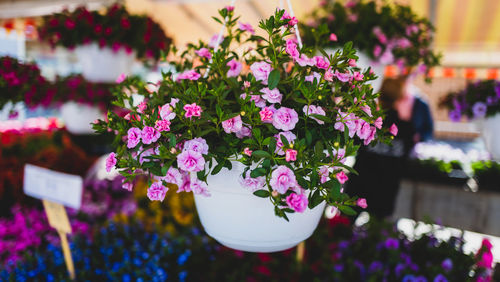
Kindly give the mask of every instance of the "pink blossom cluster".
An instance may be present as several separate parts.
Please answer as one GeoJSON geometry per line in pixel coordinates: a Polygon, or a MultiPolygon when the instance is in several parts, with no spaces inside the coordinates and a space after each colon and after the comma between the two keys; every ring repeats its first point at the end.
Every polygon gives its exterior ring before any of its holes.
{"type": "Polygon", "coordinates": [[[346,126],[351,138],[356,135],[362,140],[364,140],[364,144],[367,145],[374,140],[377,128],[380,129],[382,125],[382,120],[377,119],[377,122],[373,126],[369,123],[358,117],[352,113],[349,114],[339,111],[334,128],[339,131],[344,132],[346,126]]]}

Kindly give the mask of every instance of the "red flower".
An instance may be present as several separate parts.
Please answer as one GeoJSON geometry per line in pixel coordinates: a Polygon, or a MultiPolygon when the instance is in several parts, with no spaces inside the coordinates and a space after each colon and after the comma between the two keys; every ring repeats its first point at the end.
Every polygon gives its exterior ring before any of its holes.
{"type": "Polygon", "coordinates": [[[94,28],[94,31],[97,33],[101,33],[102,31],[102,25],[98,24],[96,24],[94,28]]]}
{"type": "Polygon", "coordinates": [[[121,21],[121,26],[125,29],[131,28],[130,27],[130,21],[126,18],[122,18],[121,21]]]}
{"type": "Polygon", "coordinates": [[[260,266],[256,266],[254,270],[256,272],[262,274],[266,276],[270,276],[271,274],[271,272],[269,268],[263,265],[258,265],[260,266]]]}
{"type": "Polygon", "coordinates": [[[106,27],[105,32],[104,31],[105,35],[111,35],[112,31],[113,30],[109,27],[106,27]]]}
{"type": "Polygon", "coordinates": [[[65,24],[66,28],[71,30],[75,28],[76,24],[75,23],[72,19],[68,18],[67,18],[65,22],[65,24]]]}

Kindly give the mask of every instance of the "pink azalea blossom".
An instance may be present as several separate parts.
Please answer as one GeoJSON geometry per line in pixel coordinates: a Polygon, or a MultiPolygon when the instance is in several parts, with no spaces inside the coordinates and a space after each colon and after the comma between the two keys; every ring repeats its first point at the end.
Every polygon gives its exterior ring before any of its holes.
{"type": "Polygon", "coordinates": [[[324,60],[326,59],[322,56],[316,56],[312,58],[316,61],[315,62],[316,67],[320,68],[321,69],[325,69],[325,70],[329,68],[330,64],[328,60],[324,60]]]}
{"type": "MultiPolygon", "coordinates": [[[[254,101],[255,105],[260,108],[265,107],[266,105],[266,101],[259,95],[250,95],[250,101],[254,101]]],[[[245,93],[244,93],[240,95],[241,100],[242,99],[246,99],[247,94],[245,93]]]]}
{"type": "Polygon", "coordinates": [[[145,144],[150,144],[157,141],[160,137],[161,135],[159,131],[152,127],[146,126],[143,129],[141,134],[142,138],[142,142],[145,144]]]}
{"type": "Polygon", "coordinates": [[[295,18],[297,17],[292,17],[287,13],[289,12],[285,11],[281,19],[282,20],[287,20],[285,19],[291,20],[288,23],[289,26],[295,26],[298,22],[299,21],[295,18]]]}
{"type": "Polygon", "coordinates": [[[369,143],[375,139],[376,128],[372,126],[370,128],[370,133],[368,137],[364,140],[364,145],[368,145],[369,143]]]}
{"type": "Polygon", "coordinates": [[[382,127],[383,122],[382,117],[379,117],[375,120],[374,125],[377,129],[381,129],[382,127]]]}
{"type": "Polygon", "coordinates": [[[263,93],[262,97],[270,103],[281,103],[282,99],[282,95],[283,96],[277,88],[275,88],[271,90],[270,89],[266,87],[266,88],[261,89],[261,93],[263,93]]]}
{"type": "Polygon", "coordinates": [[[370,117],[372,117],[373,116],[371,110],[371,108],[367,105],[362,105],[364,106],[360,106],[361,110],[362,110],[370,117]]]}
{"type": "Polygon", "coordinates": [[[389,130],[390,133],[395,136],[398,134],[398,129],[396,125],[394,124],[392,124],[389,130]]]}
{"type": "Polygon", "coordinates": [[[194,70],[188,70],[178,75],[177,80],[182,80],[186,79],[191,80],[198,80],[201,76],[199,73],[194,70]]]}
{"type": "Polygon", "coordinates": [[[308,198],[304,194],[300,194],[292,193],[286,197],[286,202],[289,208],[293,209],[295,211],[300,213],[304,212],[307,208],[308,204],[308,198]]]}
{"type": "Polygon", "coordinates": [[[358,137],[363,140],[369,137],[369,136],[371,132],[370,128],[370,124],[367,122],[363,120],[360,120],[361,124],[362,124],[359,128],[356,133],[357,133],[358,137]]]}
{"type": "Polygon", "coordinates": [[[146,101],[142,101],[144,102],[141,102],[138,106],[137,112],[142,113],[146,110],[147,106],[147,105],[146,101]]]}
{"type": "Polygon", "coordinates": [[[298,121],[298,116],[297,112],[293,109],[292,109],[285,107],[280,107],[274,114],[272,123],[275,128],[281,130],[286,131],[293,130],[298,121]]]}
{"type": "Polygon", "coordinates": [[[196,194],[202,195],[207,197],[210,196],[210,192],[209,194],[207,183],[203,182],[196,178],[195,180],[190,183],[190,190],[194,192],[196,194]]]}
{"type": "Polygon", "coordinates": [[[336,174],[336,177],[338,181],[342,184],[343,184],[348,180],[348,176],[342,171],[340,171],[340,172],[336,174]]]}
{"type": "Polygon", "coordinates": [[[211,59],[212,57],[212,55],[209,49],[205,48],[200,48],[200,49],[195,51],[195,52],[198,56],[208,58],[206,59],[211,59]]]}
{"type": "Polygon", "coordinates": [[[124,182],[126,181],[126,179],[125,177],[122,181],[122,188],[128,191],[132,191],[133,187],[133,184],[128,182],[124,182]]]}
{"type": "Polygon", "coordinates": [[[242,122],[241,117],[242,116],[238,115],[234,117],[229,119],[222,122],[222,126],[225,132],[228,133],[234,133],[240,131],[242,127],[242,122]]]}
{"type": "Polygon", "coordinates": [[[385,45],[387,42],[387,36],[384,34],[379,26],[377,26],[373,28],[373,32],[379,41],[380,43],[385,45]]]}
{"type": "Polygon", "coordinates": [[[404,49],[408,48],[412,46],[412,43],[406,38],[402,38],[398,40],[397,45],[400,48],[404,49]]]}
{"type": "Polygon", "coordinates": [[[154,127],[158,132],[169,131],[170,131],[170,126],[171,122],[168,120],[157,120],[154,127]]]}
{"type": "Polygon", "coordinates": [[[130,149],[135,147],[141,140],[142,135],[142,131],[139,128],[133,127],[134,128],[130,128],[127,133],[127,147],[130,149]]]}
{"type": "Polygon", "coordinates": [[[324,79],[327,81],[333,82],[331,81],[333,81],[334,73],[329,70],[327,70],[324,75],[324,79]]]}
{"type": "Polygon", "coordinates": [[[356,203],[357,205],[358,206],[364,209],[366,209],[368,206],[365,198],[359,198],[356,203]]]}
{"type": "Polygon", "coordinates": [[[320,74],[316,72],[312,72],[312,74],[308,76],[305,77],[305,81],[308,81],[312,83],[314,82],[314,80],[315,78],[318,83],[321,79],[321,75],[320,74]]]}
{"type": "Polygon", "coordinates": [[[255,34],[255,30],[254,29],[250,23],[246,23],[238,22],[239,24],[239,29],[243,31],[246,31],[252,34],[252,35],[255,34]]]}
{"type": "Polygon", "coordinates": [[[252,192],[254,192],[258,190],[263,189],[266,183],[265,178],[266,177],[260,176],[261,177],[252,178],[250,175],[250,171],[249,169],[246,173],[244,179],[240,174],[239,181],[240,185],[241,185],[252,192]]]}
{"type": "Polygon", "coordinates": [[[112,168],[116,165],[117,162],[116,155],[113,151],[112,153],[110,153],[106,160],[106,171],[109,172],[110,172],[112,168]]]}
{"type": "Polygon", "coordinates": [[[230,77],[237,77],[240,73],[242,69],[242,65],[238,60],[234,59],[233,59],[227,63],[227,66],[229,66],[229,71],[228,69],[227,76],[230,77]]]}
{"type": "MultiPolygon", "coordinates": [[[[303,112],[308,116],[311,114],[315,114],[325,116],[326,114],[326,113],[321,106],[310,105],[310,106],[305,105],[303,108],[303,112]]],[[[310,117],[315,120],[316,120],[318,124],[324,124],[324,122],[314,117],[310,117]]]]}
{"type": "Polygon", "coordinates": [[[286,132],[281,132],[277,134],[274,136],[277,142],[276,145],[276,153],[279,155],[285,155],[283,148],[284,145],[281,139],[281,136],[284,136],[288,142],[289,144],[293,144],[294,140],[296,139],[296,135],[290,131],[284,131],[286,132]]]}
{"type": "Polygon", "coordinates": [[[259,113],[260,117],[262,122],[269,123],[271,123],[273,120],[274,111],[269,108],[270,107],[264,107],[259,113]]]}
{"type": "Polygon", "coordinates": [[[335,77],[342,82],[344,82],[345,83],[350,81],[351,77],[351,76],[348,72],[344,73],[337,72],[339,71],[337,69],[334,74],[335,77]]]}
{"type": "Polygon", "coordinates": [[[191,103],[193,104],[188,104],[183,107],[184,110],[186,111],[185,116],[186,118],[190,118],[194,116],[196,117],[200,117],[201,115],[202,110],[200,106],[196,105],[196,103],[191,103]]]}
{"type": "Polygon", "coordinates": [[[293,59],[297,59],[300,55],[300,54],[297,48],[297,45],[295,41],[291,39],[287,39],[286,42],[286,53],[290,55],[293,59]]]}
{"type": "Polygon", "coordinates": [[[329,40],[334,42],[338,41],[338,39],[335,33],[331,33],[329,37],[329,40]]]}
{"type": "Polygon", "coordinates": [[[147,193],[147,197],[152,201],[163,201],[168,190],[168,188],[164,186],[159,182],[155,182],[148,188],[147,193]]]}
{"type": "Polygon", "coordinates": [[[248,156],[251,156],[253,151],[251,150],[247,147],[246,147],[243,152],[245,154],[248,156]]]}
{"type": "Polygon", "coordinates": [[[296,161],[297,151],[292,149],[287,149],[286,152],[285,157],[286,155],[286,161],[288,162],[292,161],[296,161]]]}
{"type": "Polygon", "coordinates": [[[320,180],[320,181],[322,184],[328,181],[329,180],[329,176],[331,172],[330,168],[329,167],[324,165],[325,166],[321,166],[319,170],[320,180]]]}
{"type": "Polygon", "coordinates": [[[171,104],[164,104],[160,109],[160,117],[164,120],[171,120],[175,118],[176,114],[177,113],[173,112],[173,108],[171,104]]]}
{"type": "Polygon", "coordinates": [[[248,125],[243,125],[240,131],[235,132],[236,137],[242,139],[246,137],[250,137],[252,134],[251,127],[248,125]]]}
{"type": "Polygon", "coordinates": [[[182,176],[182,181],[181,185],[178,185],[178,188],[177,193],[184,192],[191,192],[191,182],[189,173],[184,173],[182,176]]]}
{"type": "Polygon", "coordinates": [[[378,45],[376,45],[373,50],[373,53],[374,57],[379,57],[381,55],[382,51],[382,47],[378,45]]]}
{"type": "Polygon", "coordinates": [[[118,84],[122,83],[126,78],[127,77],[125,73],[123,73],[119,75],[115,82],[118,84]]]}
{"type": "Polygon", "coordinates": [[[303,54],[301,56],[296,59],[297,63],[301,66],[303,67],[306,66],[314,66],[316,62],[315,62],[314,58],[309,58],[307,55],[303,54]]]}
{"type": "Polygon", "coordinates": [[[177,186],[181,186],[183,178],[181,173],[180,173],[178,169],[171,167],[170,167],[167,172],[167,174],[163,177],[162,178],[165,182],[177,185],[177,186]]]}
{"type": "Polygon", "coordinates": [[[250,69],[253,75],[256,79],[258,81],[262,81],[263,84],[266,85],[268,84],[268,77],[271,71],[273,70],[270,64],[262,61],[263,62],[257,62],[253,63],[250,67],[250,69]]]}
{"type": "Polygon", "coordinates": [[[224,8],[229,12],[235,11],[234,10],[234,6],[229,6],[229,5],[224,8]]]}
{"type": "Polygon", "coordinates": [[[355,71],[353,75],[353,79],[357,81],[363,81],[364,75],[360,72],[355,71]]]}
{"type": "Polygon", "coordinates": [[[200,137],[199,137],[189,140],[184,143],[183,151],[194,151],[203,154],[208,154],[209,147],[205,139],[200,137]]]}
{"type": "Polygon", "coordinates": [[[252,84],[248,81],[244,81],[244,88],[249,88],[251,85],[252,84]]]}
{"type": "Polygon", "coordinates": [[[355,59],[349,59],[348,64],[350,65],[348,66],[355,67],[357,66],[356,61],[355,59]]]}
{"type": "Polygon", "coordinates": [[[204,169],[205,161],[201,153],[194,151],[184,151],[177,156],[177,161],[178,167],[182,170],[190,172],[196,172],[200,171],[204,169]]]}
{"type": "Polygon", "coordinates": [[[272,172],[271,177],[270,184],[273,190],[276,191],[281,194],[285,194],[288,189],[292,188],[297,186],[296,178],[292,170],[285,166],[284,165],[280,165],[272,172]]]}

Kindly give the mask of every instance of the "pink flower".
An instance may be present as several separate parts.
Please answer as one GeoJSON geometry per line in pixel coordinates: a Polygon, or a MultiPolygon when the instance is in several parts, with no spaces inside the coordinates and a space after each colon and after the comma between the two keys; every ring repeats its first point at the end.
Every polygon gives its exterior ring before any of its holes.
{"type": "Polygon", "coordinates": [[[251,65],[250,68],[253,75],[256,79],[258,81],[262,81],[263,84],[266,85],[268,84],[268,77],[272,69],[271,65],[267,63],[262,61],[263,62],[256,62],[251,65]]]}
{"type": "Polygon", "coordinates": [[[170,126],[171,122],[168,120],[157,120],[154,127],[158,132],[169,131],[170,131],[170,126]]]}
{"type": "Polygon", "coordinates": [[[194,151],[203,154],[208,154],[209,147],[205,139],[200,137],[199,137],[189,140],[184,143],[183,151],[194,151]]]}
{"type": "Polygon", "coordinates": [[[113,151],[112,153],[110,153],[106,160],[106,171],[109,172],[110,172],[112,168],[116,165],[117,162],[116,155],[113,151]]]}
{"type": "Polygon", "coordinates": [[[382,117],[379,117],[375,120],[374,125],[377,129],[381,129],[382,127],[383,122],[382,117]]]}
{"type": "Polygon", "coordinates": [[[390,133],[395,136],[398,134],[398,129],[396,125],[394,124],[392,124],[389,130],[390,133]]]}
{"type": "Polygon", "coordinates": [[[191,192],[191,186],[190,175],[187,173],[186,173],[182,175],[182,181],[181,185],[178,185],[178,188],[177,193],[184,192],[191,192]]]}
{"type": "Polygon", "coordinates": [[[245,137],[250,137],[252,134],[251,128],[248,124],[248,126],[242,126],[241,130],[237,132],[235,132],[236,137],[241,139],[245,137]]]}
{"type": "Polygon", "coordinates": [[[245,154],[248,156],[251,156],[253,151],[251,150],[247,147],[246,147],[243,152],[245,154]]]}
{"type": "Polygon", "coordinates": [[[208,59],[211,59],[212,55],[210,51],[206,48],[200,48],[200,49],[195,51],[195,53],[199,56],[204,57],[208,59]]]}
{"type": "Polygon", "coordinates": [[[297,45],[294,40],[288,39],[286,41],[286,53],[290,55],[293,59],[297,59],[300,55],[300,54],[297,48],[297,45]]]}
{"type": "MultiPolygon", "coordinates": [[[[309,106],[305,105],[303,108],[304,113],[308,116],[311,114],[315,114],[325,116],[326,114],[322,107],[320,106],[311,105],[309,106]]],[[[316,120],[318,124],[324,124],[324,122],[314,117],[310,117],[315,120],[316,120]]]]}
{"type": "Polygon", "coordinates": [[[371,141],[373,141],[375,137],[376,129],[375,127],[371,126],[370,128],[370,132],[369,136],[365,139],[364,144],[364,145],[368,145],[371,141]]]}
{"type": "Polygon", "coordinates": [[[308,203],[308,198],[304,194],[300,194],[292,193],[290,195],[286,197],[286,202],[288,206],[289,207],[295,211],[301,213],[305,211],[307,207],[308,203]]]}
{"type": "Polygon", "coordinates": [[[246,23],[238,22],[239,24],[239,28],[240,30],[250,32],[252,35],[255,34],[255,30],[254,29],[250,23],[246,23]]]}
{"type": "Polygon", "coordinates": [[[178,75],[177,80],[182,80],[186,79],[193,80],[198,80],[201,76],[199,73],[194,70],[188,70],[178,75]]]}
{"type": "Polygon", "coordinates": [[[193,104],[187,104],[182,108],[186,111],[185,116],[186,118],[190,118],[194,116],[196,117],[200,117],[201,115],[202,110],[200,106],[196,105],[196,103],[191,103],[193,104]]]}
{"type": "Polygon", "coordinates": [[[412,46],[412,43],[406,38],[402,38],[398,40],[397,45],[398,47],[403,49],[408,48],[412,46]]]}
{"type": "Polygon", "coordinates": [[[316,67],[320,68],[321,69],[328,69],[330,65],[329,61],[325,60],[325,58],[321,56],[316,56],[312,58],[316,61],[315,62],[316,67]]]}
{"type": "Polygon", "coordinates": [[[412,34],[420,32],[419,31],[419,29],[417,25],[416,24],[412,24],[406,27],[406,34],[407,36],[411,36],[412,34]]]}
{"type": "Polygon", "coordinates": [[[337,72],[339,71],[337,69],[334,74],[335,77],[342,82],[347,83],[345,82],[349,82],[351,78],[350,74],[348,72],[344,73],[337,72]]]}
{"type": "Polygon", "coordinates": [[[316,72],[312,72],[312,74],[308,76],[305,77],[305,81],[308,81],[312,83],[314,82],[314,80],[315,78],[318,83],[321,79],[321,75],[320,74],[316,72]]]}
{"type": "Polygon", "coordinates": [[[331,33],[329,37],[329,40],[334,42],[338,41],[338,39],[335,33],[331,33]]]}
{"type": "Polygon", "coordinates": [[[183,178],[181,173],[180,173],[178,169],[171,167],[170,167],[167,172],[167,173],[162,179],[168,183],[174,184],[181,187],[183,178]]]}
{"type": "Polygon", "coordinates": [[[244,88],[249,88],[251,85],[252,84],[248,81],[244,81],[244,88]]]}
{"type": "Polygon", "coordinates": [[[366,207],[368,206],[365,198],[359,198],[356,203],[358,206],[364,209],[368,208],[366,207]]]}
{"type": "Polygon", "coordinates": [[[208,187],[206,183],[201,181],[200,180],[196,178],[195,180],[190,183],[190,190],[194,192],[196,194],[202,195],[207,197],[211,195],[210,194],[208,191],[208,187]]]}
{"type": "Polygon", "coordinates": [[[275,128],[278,129],[285,131],[293,130],[295,126],[298,121],[298,116],[297,112],[293,109],[288,108],[284,107],[280,107],[274,114],[272,123],[275,128]]]}
{"type": "Polygon", "coordinates": [[[394,56],[391,50],[392,49],[387,48],[385,52],[382,55],[379,60],[380,63],[383,64],[392,64],[394,61],[394,56]]]}
{"type": "Polygon", "coordinates": [[[250,175],[250,171],[249,169],[246,173],[244,179],[240,174],[239,181],[240,185],[248,189],[252,192],[254,192],[263,188],[266,182],[265,177],[261,176],[260,177],[252,178],[250,175]]]}
{"type": "Polygon", "coordinates": [[[148,188],[147,193],[147,197],[152,201],[163,201],[168,190],[169,189],[165,187],[159,182],[155,182],[148,188]]]}
{"type": "Polygon", "coordinates": [[[357,66],[356,61],[355,59],[349,59],[348,64],[350,65],[348,66],[355,67],[357,66]]]}
{"type": "Polygon", "coordinates": [[[166,104],[162,106],[160,110],[160,117],[164,120],[170,120],[174,119],[176,115],[174,111],[173,113],[173,107],[170,105],[172,104],[166,104]]]}
{"type": "Polygon", "coordinates": [[[134,128],[130,128],[127,133],[127,146],[129,149],[133,148],[140,142],[142,134],[141,130],[139,128],[133,127],[134,128]]]}
{"type": "Polygon", "coordinates": [[[127,77],[125,73],[123,73],[119,75],[115,82],[118,84],[122,83],[126,78],[127,77]]]}
{"type": "Polygon", "coordinates": [[[144,102],[141,102],[138,106],[137,112],[142,113],[146,110],[147,106],[147,105],[146,101],[142,101],[144,102]]]}
{"type": "Polygon", "coordinates": [[[224,40],[224,36],[221,36],[220,40],[218,42],[218,38],[219,36],[220,35],[216,34],[212,36],[208,45],[209,47],[213,48],[217,45],[224,40]]]}
{"type": "Polygon", "coordinates": [[[271,123],[273,120],[274,111],[273,111],[268,107],[264,107],[259,113],[260,117],[262,122],[269,123],[271,123]]]}
{"type": "Polygon", "coordinates": [[[322,184],[328,181],[329,180],[329,176],[330,172],[331,172],[329,167],[324,165],[325,166],[321,166],[319,170],[320,180],[320,181],[322,184]]]}
{"type": "MultiPolygon", "coordinates": [[[[250,95],[250,101],[254,101],[254,102],[256,106],[261,108],[266,106],[266,101],[263,99],[262,99],[260,95],[250,95]]],[[[241,100],[242,99],[246,99],[247,95],[248,94],[244,93],[240,95],[241,100]]]]}
{"type": "Polygon", "coordinates": [[[371,110],[371,109],[368,105],[364,105],[359,107],[370,117],[372,117],[373,116],[371,110]]]}
{"type": "Polygon", "coordinates": [[[272,172],[271,177],[270,184],[273,190],[274,190],[281,194],[285,194],[288,189],[297,186],[296,178],[292,170],[291,170],[287,167],[283,165],[280,165],[272,172]]]}
{"type": "Polygon", "coordinates": [[[324,79],[327,81],[333,82],[331,81],[333,81],[334,73],[329,70],[327,70],[324,75],[324,79]]]}
{"type": "Polygon", "coordinates": [[[294,134],[290,131],[284,131],[286,132],[281,132],[278,134],[277,134],[274,136],[277,142],[276,145],[276,153],[279,155],[285,155],[285,151],[284,153],[283,148],[284,145],[281,139],[281,136],[284,136],[288,142],[289,144],[293,144],[293,142],[296,138],[296,135],[294,134]]]}
{"type": "Polygon", "coordinates": [[[286,152],[286,161],[288,162],[292,161],[296,161],[297,151],[292,149],[287,149],[286,152]]]}
{"type": "Polygon", "coordinates": [[[353,79],[357,81],[363,81],[364,75],[362,73],[355,71],[353,75],[353,79]]]}
{"type": "MultiPolygon", "coordinates": [[[[242,69],[242,64],[238,61],[235,59],[233,59],[227,63],[227,67],[228,65],[230,68],[227,73],[227,76],[230,77],[237,77],[240,73],[242,69]]],[[[246,81],[245,82],[246,84],[246,81]]]]}
{"type": "Polygon", "coordinates": [[[152,127],[146,126],[145,126],[142,131],[142,142],[145,144],[150,144],[157,141],[160,137],[161,135],[159,131],[152,127]]]}
{"type": "Polygon", "coordinates": [[[339,171],[341,172],[337,173],[336,177],[338,181],[342,184],[343,184],[348,180],[348,176],[342,171],[339,171]]]}
{"type": "Polygon", "coordinates": [[[122,188],[129,191],[132,191],[133,187],[133,184],[128,182],[126,182],[125,183],[126,179],[125,177],[122,181],[122,188]]]}
{"type": "Polygon", "coordinates": [[[265,94],[261,96],[270,103],[281,103],[282,99],[282,95],[277,88],[275,88],[271,90],[270,89],[266,87],[266,88],[261,89],[261,93],[263,93],[265,94]]]}
{"type": "Polygon", "coordinates": [[[234,6],[229,6],[229,5],[224,8],[229,12],[235,11],[234,10],[234,6]]]}
{"type": "Polygon", "coordinates": [[[228,133],[234,133],[240,131],[242,127],[242,122],[241,117],[242,116],[238,115],[234,117],[229,119],[222,122],[222,126],[225,132],[228,133]]]}
{"type": "Polygon", "coordinates": [[[382,47],[378,45],[376,45],[373,50],[373,53],[374,57],[379,57],[382,52],[382,47]]]}
{"type": "Polygon", "coordinates": [[[314,58],[310,58],[306,56],[308,55],[302,54],[300,57],[296,58],[296,60],[299,65],[303,67],[306,66],[311,66],[315,65],[316,62],[315,62],[314,58]]]}
{"type": "Polygon", "coordinates": [[[196,172],[200,171],[204,169],[205,161],[201,153],[194,151],[184,151],[177,156],[177,161],[178,167],[182,170],[190,172],[196,172]]]}
{"type": "Polygon", "coordinates": [[[387,42],[387,38],[385,34],[384,34],[379,26],[377,26],[373,28],[373,32],[379,41],[380,43],[385,45],[387,42]]]}
{"type": "Polygon", "coordinates": [[[360,120],[361,124],[362,124],[359,128],[356,133],[357,133],[358,137],[363,140],[369,137],[369,136],[371,132],[370,128],[370,124],[367,122],[363,120],[360,120]]]}

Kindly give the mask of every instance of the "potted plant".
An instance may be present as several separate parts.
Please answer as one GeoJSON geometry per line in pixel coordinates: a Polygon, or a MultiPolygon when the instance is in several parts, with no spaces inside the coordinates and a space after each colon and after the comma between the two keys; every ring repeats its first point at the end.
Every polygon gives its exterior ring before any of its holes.
{"type": "Polygon", "coordinates": [[[475,121],[480,129],[483,140],[487,149],[496,160],[500,160],[500,82],[493,80],[485,80],[481,81],[477,81],[473,83],[469,83],[463,91],[450,93],[441,101],[440,106],[448,108],[450,121],[460,122],[463,115],[469,120],[475,121]]]}
{"type": "Polygon", "coordinates": [[[476,161],[471,164],[472,171],[475,178],[479,186],[479,190],[496,191],[496,192],[500,191],[500,186],[498,180],[500,177],[500,164],[494,161],[476,161]]]}
{"type": "Polygon", "coordinates": [[[298,48],[291,29],[294,19],[283,10],[277,10],[275,14],[258,25],[267,36],[256,36],[252,27],[238,22],[233,13],[233,6],[218,11],[228,30],[213,50],[206,43],[190,44],[176,64],[181,73],[166,73],[158,89],[152,92],[141,84],[131,85],[128,79],[123,84],[127,90],[117,94],[115,104],[121,107],[132,103],[131,89],[145,96],[145,100],[123,118],[108,111],[108,121],[100,121],[93,127],[99,132],[116,131],[116,152],[108,157],[109,168],[116,166],[127,180],[124,184],[127,189],[138,175],[147,175],[150,183],[147,194],[151,200],[163,201],[169,182],[178,185],[178,192],[194,192],[196,205],[201,221],[207,233],[223,244],[241,250],[266,252],[282,250],[293,246],[309,237],[318,223],[326,203],[352,215],[359,199],[351,198],[340,189],[347,178],[344,170],[353,171],[344,161],[346,157],[355,154],[361,142],[367,145],[376,140],[390,141],[387,128],[382,128],[382,114],[375,105],[376,96],[366,82],[374,76],[349,66],[349,60],[357,58],[351,44],[346,44],[343,50],[327,57],[320,56],[308,57],[312,49],[298,48]]]}
{"type": "Polygon", "coordinates": [[[129,74],[135,58],[144,59],[158,60],[160,56],[160,51],[168,47],[171,42],[171,38],[167,37],[160,25],[147,16],[132,15],[121,5],[115,4],[102,13],[87,10],[83,5],[72,12],[66,10],[43,18],[43,22],[38,31],[40,40],[47,42],[53,47],[60,46],[71,49],[75,48],[82,66],[82,72],[87,80],[102,82],[114,82],[122,73],[129,74]]]}
{"type": "Polygon", "coordinates": [[[434,28],[428,20],[415,14],[409,6],[384,3],[378,4],[374,1],[347,1],[345,4],[339,1],[329,0],[322,0],[317,8],[311,13],[309,21],[301,25],[304,35],[304,42],[309,45],[324,48],[341,48],[345,43],[352,41],[358,50],[359,61],[355,63],[364,68],[370,66],[379,79],[372,82],[375,92],[379,89],[384,76],[385,66],[389,64],[396,64],[401,68],[418,66],[419,71],[426,72],[432,67],[439,64],[439,56],[431,50],[434,28]]]}

